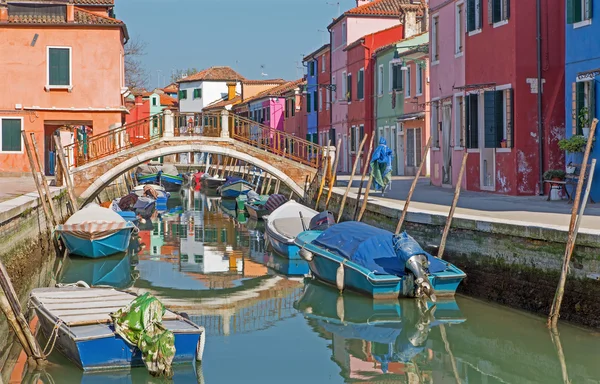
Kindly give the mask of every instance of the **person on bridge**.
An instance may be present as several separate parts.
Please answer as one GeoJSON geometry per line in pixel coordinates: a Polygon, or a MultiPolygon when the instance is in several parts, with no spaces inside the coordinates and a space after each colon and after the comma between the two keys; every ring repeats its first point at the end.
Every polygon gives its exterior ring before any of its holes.
{"type": "Polygon", "coordinates": [[[390,187],[391,189],[391,181],[393,152],[387,145],[387,142],[385,138],[381,137],[378,145],[373,154],[370,162],[371,170],[371,175],[373,179],[373,188],[377,191],[381,190],[383,196],[390,187]]]}

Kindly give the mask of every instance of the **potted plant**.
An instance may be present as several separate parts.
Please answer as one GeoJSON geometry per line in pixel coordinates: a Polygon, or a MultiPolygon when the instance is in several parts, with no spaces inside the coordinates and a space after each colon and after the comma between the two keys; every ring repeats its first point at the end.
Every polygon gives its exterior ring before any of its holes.
{"type": "Polygon", "coordinates": [[[565,179],[566,173],[564,170],[556,169],[552,169],[544,172],[543,176],[545,180],[556,181],[561,181],[565,179]]]}
{"type": "Polygon", "coordinates": [[[573,165],[571,161],[566,167],[566,173],[567,175],[571,175],[575,173],[576,169],[576,166],[573,165]]]}
{"type": "Polygon", "coordinates": [[[581,135],[574,135],[567,139],[561,139],[558,143],[560,149],[572,153],[583,152],[586,145],[587,141],[585,137],[581,135]]]}
{"type": "Polygon", "coordinates": [[[579,111],[577,118],[578,123],[580,128],[582,129],[583,137],[586,138],[589,136],[590,129],[589,122],[590,124],[589,113],[589,109],[586,107],[582,107],[579,111]]]}
{"type": "Polygon", "coordinates": [[[506,139],[502,139],[500,143],[501,148],[505,148],[507,147],[507,143],[506,139]]]}

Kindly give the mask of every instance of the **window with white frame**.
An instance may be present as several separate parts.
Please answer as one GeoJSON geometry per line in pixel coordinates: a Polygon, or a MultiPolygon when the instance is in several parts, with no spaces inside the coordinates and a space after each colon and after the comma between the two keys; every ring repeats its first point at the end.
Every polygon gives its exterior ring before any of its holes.
{"type": "Polygon", "coordinates": [[[330,109],[331,97],[331,92],[328,88],[325,92],[326,96],[326,100],[325,105],[326,110],[328,110],[330,109]]]}
{"type": "Polygon", "coordinates": [[[339,100],[341,100],[345,99],[347,92],[347,74],[344,70],[344,72],[342,72],[342,85],[341,89],[342,91],[339,100]]]}
{"type": "Polygon", "coordinates": [[[15,153],[22,153],[22,139],[21,132],[23,123],[23,119],[19,117],[0,117],[0,152],[15,153]]]}
{"type": "Polygon", "coordinates": [[[48,47],[47,54],[47,71],[48,75],[47,80],[47,85],[51,87],[68,87],[72,86],[71,55],[71,47],[48,47]]]}
{"type": "Polygon", "coordinates": [[[378,69],[377,82],[377,94],[379,95],[383,95],[384,73],[384,67],[383,65],[379,65],[378,69]]]}
{"type": "Polygon", "coordinates": [[[324,53],[321,57],[321,72],[324,73],[326,69],[326,59],[325,61],[326,57],[324,53]]]}
{"type": "Polygon", "coordinates": [[[572,90],[572,134],[583,135],[583,128],[588,128],[590,127],[589,123],[596,117],[595,104],[595,79],[583,81],[573,83],[572,90]]]}
{"type": "Polygon", "coordinates": [[[512,89],[506,89],[504,90],[488,91],[484,92],[484,105],[485,147],[489,148],[512,147],[512,89]]]}
{"type": "Polygon", "coordinates": [[[454,146],[458,148],[464,147],[465,133],[465,124],[464,97],[461,95],[456,95],[454,102],[454,114],[455,120],[454,124],[455,128],[454,134],[455,134],[454,142],[454,146]]]}
{"type": "Polygon", "coordinates": [[[423,91],[423,65],[417,63],[416,68],[416,95],[418,96],[422,95],[423,91]]]}
{"type": "Polygon", "coordinates": [[[592,16],[592,8],[593,0],[567,0],[567,23],[571,24],[573,23],[577,23],[588,20],[591,20],[592,16]]]}
{"type": "Polygon", "coordinates": [[[335,85],[335,90],[332,90],[331,99],[334,103],[337,98],[337,90],[339,86],[336,81],[336,75],[332,76],[332,84],[335,85]]]}
{"type": "MultiPolygon", "coordinates": [[[[500,22],[508,20],[510,15],[510,0],[491,0],[491,9],[488,9],[488,22],[491,24],[500,22]]],[[[490,2],[487,3],[490,4],[490,2]]]]}
{"type": "Polygon", "coordinates": [[[439,101],[433,101],[431,104],[431,131],[432,143],[432,147],[439,148],[439,133],[438,129],[439,121],[439,101]]]}
{"type": "Polygon", "coordinates": [[[391,93],[395,90],[400,92],[403,88],[403,78],[404,76],[401,69],[402,68],[400,65],[396,65],[390,62],[389,65],[389,93],[391,93]]]}
{"type": "Polygon", "coordinates": [[[431,59],[434,63],[439,61],[439,16],[434,16],[432,19],[432,39],[431,46],[432,44],[431,55],[431,59]]]}
{"type": "Polygon", "coordinates": [[[345,45],[347,42],[347,27],[345,22],[343,22],[342,25],[342,45],[345,45]]]}
{"type": "Polygon", "coordinates": [[[455,32],[455,54],[459,54],[463,52],[464,42],[464,3],[456,3],[456,9],[455,32]]]}
{"type": "Polygon", "coordinates": [[[362,68],[358,71],[357,82],[357,99],[360,100],[364,99],[364,68],[362,68]]]}
{"type": "Polygon", "coordinates": [[[482,0],[466,0],[466,20],[467,32],[470,32],[478,30],[482,28],[482,0]]]}
{"type": "Polygon", "coordinates": [[[406,83],[405,90],[405,95],[406,97],[410,97],[411,95],[411,66],[409,65],[407,65],[407,69],[405,71],[404,70],[406,79],[405,82],[406,83]]]}
{"type": "Polygon", "coordinates": [[[318,95],[319,103],[319,111],[322,111],[323,101],[323,96],[322,91],[324,90],[320,89],[319,90],[319,97],[318,95]]]}

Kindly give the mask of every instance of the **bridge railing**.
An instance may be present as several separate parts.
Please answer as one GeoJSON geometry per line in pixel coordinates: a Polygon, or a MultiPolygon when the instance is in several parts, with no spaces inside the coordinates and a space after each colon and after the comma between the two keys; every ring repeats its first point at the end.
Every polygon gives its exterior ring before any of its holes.
{"type": "Polygon", "coordinates": [[[77,167],[102,158],[148,142],[163,136],[165,124],[164,114],[160,113],[123,126],[95,136],[89,136],[85,134],[77,134],[75,142],[64,147],[69,167],[77,167]]]}
{"type": "Polygon", "coordinates": [[[216,137],[220,137],[221,133],[222,121],[221,117],[214,114],[194,113],[187,113],[177,112],[173,114],[174,128],[174,136],[181,137],[193,136],[216,137]]]}

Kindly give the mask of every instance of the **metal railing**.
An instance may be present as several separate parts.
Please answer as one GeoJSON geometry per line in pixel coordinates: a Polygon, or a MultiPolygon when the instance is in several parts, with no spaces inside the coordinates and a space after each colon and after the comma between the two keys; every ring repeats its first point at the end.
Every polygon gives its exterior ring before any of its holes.
{"type": "Polygon", "coordinates": [[[222,125],[222,120],[220,115],[214,114],[192,113],[184,113],[178,112],[173,114],[174,124],[175,124],[174,131],[174,136],[179,137],[197,136],[210,137],[220,137],[222,125]]]}

